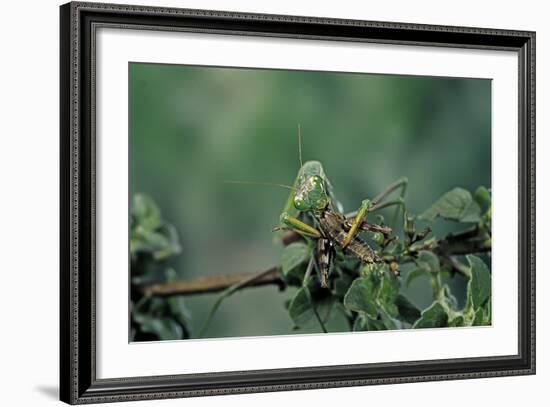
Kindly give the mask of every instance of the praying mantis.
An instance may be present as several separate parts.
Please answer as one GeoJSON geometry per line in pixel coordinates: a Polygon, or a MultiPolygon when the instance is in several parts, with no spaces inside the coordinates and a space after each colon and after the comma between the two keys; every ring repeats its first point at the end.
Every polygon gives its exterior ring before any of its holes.
{"type": "MultiPolygon", "coordinates": [[[[327,176],[320,161],[302,161],[301,132],[298,125],[298,140],[300,167],[293,186],[280,184],[258,183],[253,184],[273,185],[284,187],[291,190],[285,206],[280,216],[280,225],[273,230],[292,230],[306,239],[314,241],[314,250],[307,269],[310,270],[315,264],[319,273],[321,287],[328,288],[330,271],[337,246],[346,254],[350,255],[367,264],[380,263],[384,261],[378,256],[365,240],[361,239],[359,235],[361,231],[368,231],[381,234],[385,240],[392,234],[392,228],[367,222],[367,216],[371,213],[390,206],[397,206],[396,216],[399,209],[404,207],[403,199],[408,182],[407,178],[402,178],[391,185],[384,191],[372,199],[364,199],[356,211],[345,214],[341,205],[335,198],[332,186],[327,176]],[[386,199],[396,190],[400,190],[399,198],[391,200],[386,199]]],[[[397,269],[393,266],[392,270],[397,273],[397,269]]]]}

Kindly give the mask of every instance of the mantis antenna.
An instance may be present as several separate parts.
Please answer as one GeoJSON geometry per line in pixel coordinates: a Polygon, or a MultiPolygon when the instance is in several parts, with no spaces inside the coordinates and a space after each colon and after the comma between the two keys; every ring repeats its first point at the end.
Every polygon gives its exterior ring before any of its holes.
{"type": "Polygon", "coordinates": [[[301,126],[302,125],[298,124],[298,143],[299,153],[300,169],[303,165],[302,156],[302,151],[301,132],[301,126]]]}
{"type": "Polygon", "coordinates": [[[227,180],[222,182],[229,184],[238,184],[251,185],[270,186],[274,186],[284,188],[291,190],[296,190],[296,188],[288,185],[283,184],[266,182],[246,181],[237,181],[227,180]]]}
{"type": "MultiPolygon", "coordinates": [[[[288,189],[292,191],[296,191],[296,187],[278,183],[263,182],[249,181],[243,181],[225,180],[224,183],[231,184],[255,185],[266,186],[274,186],[283,188],[288,189]]],[[[302,156],[301,130],[301,126],[298,122],[298,143],[299,155],[300,167],[304,166],[303,165],[302,156]]]]}

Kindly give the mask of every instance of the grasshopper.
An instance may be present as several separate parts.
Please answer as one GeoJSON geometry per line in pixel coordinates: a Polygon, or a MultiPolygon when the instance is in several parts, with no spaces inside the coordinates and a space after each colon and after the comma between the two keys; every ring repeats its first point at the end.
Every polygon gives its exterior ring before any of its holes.
{"type": "Polygon", "coordinates": [[[313,254],[310,263],[315,261],[319,272],[321,287],[327,288],[330,270],[335,254],[335,246],[340,247],[345,253],[355,257],[364,263],[370,264],[384,262],[365,241],[357,235],[362,231],[369,231],[382,234],[386,239],[393,233],[391,228],[367,222],[367,215],[380,209],[391,206],[397,206],[404,207],[403,198],[408,181],[405,177],[397,181],[380,194],[371,200],[367,199],[363,200],[357,211],[345,215],[341,205],[335,198],[332,185],[326,175],[322,165],[319,161],[310,161],[302,162],[300,125],[298,131],[298,136],[300,167],[293,186],[288,186],[283,184],[253,183],[257,184],[281,186],[291,190],[285,206],[280,216],[280,225],[273,230],[291,230],[306,238],[316,240],[313,254]],[[385,199],[394,191],[401,189],[399,198],[389,201],[385,199]],[[306,217],[312,222],[307,223],[306,217]]]}

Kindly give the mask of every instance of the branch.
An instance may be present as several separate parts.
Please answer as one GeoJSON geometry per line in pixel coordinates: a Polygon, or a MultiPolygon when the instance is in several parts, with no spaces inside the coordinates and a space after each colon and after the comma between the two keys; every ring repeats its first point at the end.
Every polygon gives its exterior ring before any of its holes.
{"type": "Polygon", "coordinates": [[[161,296],[182,295],[201,294],[219,292],[239,283],[246,282],[239,288],[267,285],[272,284],[277,285],[281,289],[285,287],[285,283],[281,277],[279,267],[273,267],[267,270],[259,272],[246,272],[203,277],[189,280],[178,280],[137,286],[137,289],[144,294],[149,294],[161,296]]]}
{"type": "MultiPolygon", "coordinates": [[[[189,280],[180,280],[144,285],[138,285],[137,289],[143,293],[161,296],[184,295],[202,294],[220,292],[239,283],[239,289],[243,288],[270,285],[277,285],[280,289],[284,289],[286,285],[281,276],[279,267],[273,267],[264,271],[256,272],[247,272],[201,277],[189,280]]],[[[477,230],[470,230],[449,236],[438,241],[437,246],[434,251],[441,259],[459,273],[467,275],[464,270],[457,266],[456,262],[452,261],[452,256],[486,252],[491,250],[491,240],[473,238],[477,234],[477,230]]],[[[288,231],[282,237],[283,244],[287,245],[303,238],[295,232],[288,231]]],[[[379,229],[372,228],[383,233],[387,231],[379,229]]]]}
{"type": "Polygon", "coordinates": [[[491,239],[476,239],[460,241],[460,240],[449,241],[448,239],[444,239],[439,242],[438,247],[434,250],[437,254],[444,255],[463,255],[486,252],[491,250],[491,239]]]}

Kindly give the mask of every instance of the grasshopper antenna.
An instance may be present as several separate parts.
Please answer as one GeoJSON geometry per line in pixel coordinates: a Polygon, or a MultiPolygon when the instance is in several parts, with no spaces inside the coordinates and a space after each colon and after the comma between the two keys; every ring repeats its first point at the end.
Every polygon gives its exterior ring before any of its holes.
{"type": "Polygon", "coordinates": [[[222,182],[229,184],[257,185],[264,186],[274,186],[284,188],[291,190],[296,190],[296,188],[288,185],[283,184],[266,182],[246,181],[239,181],[227,180],[222,182]]]}
{"type": "Polygon", "coordinates": [[[301,131],[301,126],[302,125],[298,124],[298,143],[299,155],[300,169],[303,165],[302,154],[302,150],[301,131]]]}

